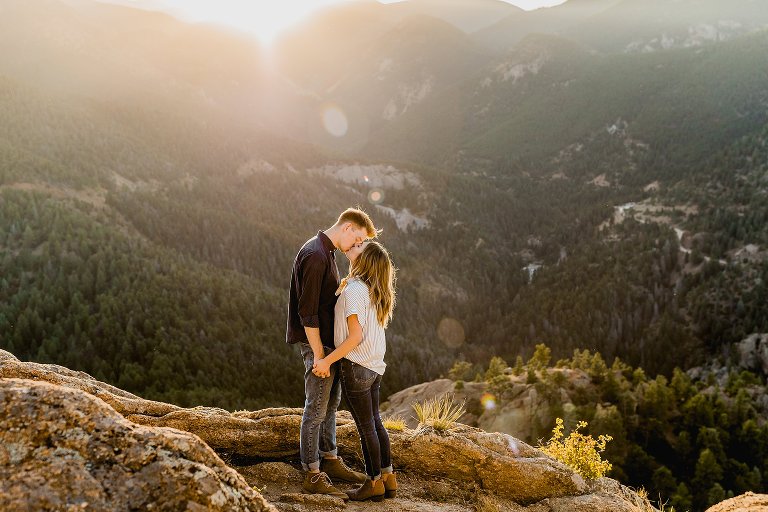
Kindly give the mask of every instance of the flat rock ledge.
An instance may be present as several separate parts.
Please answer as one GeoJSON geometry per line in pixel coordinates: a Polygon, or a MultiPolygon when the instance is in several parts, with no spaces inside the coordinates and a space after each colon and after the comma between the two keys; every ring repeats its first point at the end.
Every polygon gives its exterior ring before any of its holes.
{"type": "MultiPolygon", "coordinates": [[[[222,481],[216,484],[235,486],[212,494],[236,501],[220,510],[267,510],[267,504],[237,473],[227,467],[210,448],[225,453],[263,462],[297,458],[299,451],[299,434],[302,409],[279,408],[231,413],[222,409],[206,407],[184,408],[143,399],[97,380],[86,374],[55,365],[21,362],[10,353],[0,350],[0,378],[9,379],[18,389],[33,389],[35,380],[70,389],[55,394],[49,385],[45,394],[55,397],[46,402],[50,408],[74,390],[100,399],[87,401],[95,414],[104,416],[110,411],[109,422],[120,426],[120,435],[111,439],[114,445],[121,436],[150,440],[153,431],[177,440],[181,435],[195,455],[188,464],[201,464],[212,469],[211,490],[216,477],[222,481]],[[26,379],[24,384],[14,379],[26,379]]],[[[462,426],[448,433],[420,430],[390,431],[394,466],[398,469],[427,481],[431,478],[453,481],[462,486],[475,488],[487,498],[486,510],[530,510],[538,512],[577,511],[647,511],[638,495],[610,478],[587,482],[568,467],[521,441],[505,434],[489,433],[476,428],[462,426]]],[[[352,460],[361,460],[359,438],[349,412],[340,412],[337,417],[337,439],[341,455],[352,460]]],[[[278,501],[294,506],[319,505],[286,492],[278,501]]],[[[84,421],[91,417],[73,404],[58,406],[66,418],[76,414],[84,421]]],[[[60,425],[57,429],[78,428],[73,419],[71,424],[60,425]]],[[[46,437],[36,437],[43,447],[46,437]]],[[[174,489],[177,483],[162,483],[174,489]]],[[[178,452],[172,443],[169,452],[178,452]]],[[[178,494],[170,489],[168,496],[178,494]]]]}

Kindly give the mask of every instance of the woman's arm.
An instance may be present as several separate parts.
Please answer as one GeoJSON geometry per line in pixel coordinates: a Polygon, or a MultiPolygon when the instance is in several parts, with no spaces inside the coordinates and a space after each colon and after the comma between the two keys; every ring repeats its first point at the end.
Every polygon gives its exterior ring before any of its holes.
{"type": "Polygon", "coordinates": [[[347,322],[349,333],[347,337],[342,344],[324,358],[317,361],[312,370],[320,376],[327,376],[330,372],[330,366],[347,355],[352,350],[362,342],[362,328],[355,313],[347,317],[347,322]]]}

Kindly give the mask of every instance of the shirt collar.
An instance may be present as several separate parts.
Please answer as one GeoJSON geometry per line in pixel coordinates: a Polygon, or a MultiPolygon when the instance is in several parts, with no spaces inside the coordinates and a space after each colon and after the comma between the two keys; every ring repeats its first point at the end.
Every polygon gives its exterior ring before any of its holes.
{"type": "Polygon", "coordinates": [[[322,243],[325,249],[329,251],[333,256],[336,249],[333,243],[327,235],[326,235],[322,230],[318,232],[318,237],[322,243]]]}

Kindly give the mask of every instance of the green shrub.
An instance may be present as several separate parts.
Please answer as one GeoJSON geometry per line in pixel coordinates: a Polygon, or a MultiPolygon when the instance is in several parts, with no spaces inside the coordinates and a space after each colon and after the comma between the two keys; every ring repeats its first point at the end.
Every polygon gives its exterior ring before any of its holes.
{"type": "Polygon", "coordinates": [[[471,378],[471,373],[473,368],[472,364],[466,361],[456,361],[448,373],[449,378],[455,381],[462,380],[466,380],[471,378]]]}
{"type": "Polygon", "coordinates": [[[608,442],[612,440],[611,436],[600,435],[596,440],[590,435],[580,434],[579,429],[587,427],[587,422],[581,420],[575,429],[565,438],[563,434],[564,427],[562,418],[557,418],[552,437],[546,444],[540,447],[544,452],[567,465],[582,476],[588,479],[596,479],[605,475],[612,467],[608,461],[602,460],[600,455],[605,449],[608,442]]]}
{"type": "Polygon", "coordinates": [[[506,362],[502,358],[498,357],[493,357],[490,362],[487,370],[485,374],[485,380],[488,381],[492,380],[495,377],[505,374],[506,369],[508,366],[506,362]]]}

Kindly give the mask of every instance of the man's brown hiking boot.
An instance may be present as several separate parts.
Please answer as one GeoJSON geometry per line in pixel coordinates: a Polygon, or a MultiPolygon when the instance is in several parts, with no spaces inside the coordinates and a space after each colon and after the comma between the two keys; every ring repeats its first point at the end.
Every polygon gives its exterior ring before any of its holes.
{"type": "Polygon", "coordinates": [[[357,472],[348,467],[344,462],[342,458],[339,457],[334,459],[322,459],[320,470],[324,472],[334,481],[342,481],[352,483],[364,483],[367,477],[364,473],[357,472]]]}
{"type": "Polygon", "coordinates": [[[327,474],[323,472],[316,473],[306,472],[304,480],[302,484],[302,488],[306,493],[315,494],[323,494],[332,496],[343,499],[345,501],[349,500],[347,494],[338,490],[332,483],[327,474]]]}

